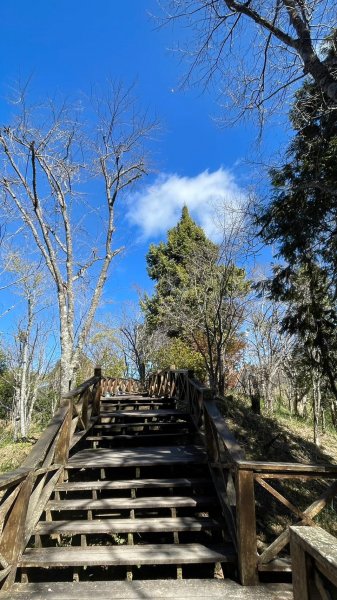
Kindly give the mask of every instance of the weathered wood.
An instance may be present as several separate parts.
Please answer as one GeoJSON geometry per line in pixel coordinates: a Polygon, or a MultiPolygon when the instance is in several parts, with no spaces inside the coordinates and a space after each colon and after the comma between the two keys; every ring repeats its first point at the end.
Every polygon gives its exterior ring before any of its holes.
{"type": "Polygon", "coordinates": [[[292,571],[293,569],[292,578],[293,586],[294,600],[309,600],[309,582],[306,557],[303,547],[297,541],[296,533],[291,533],[290,544],[292,563],[292,571]]]}
{"type": "Polygon", "coordinates": [[[307,464],[298,463],[272,462],[267,463],[262,461],[256,461],[238,460],[235,465],[239,469],[255,471],[256,473],[265,472],[275,473],[282,472],[292,474],[303,473],[304,475],[308,473],[317,474],[317,478],[323,475],[321,474],[333,475],[337,474],[337,465],[329,465],[307,464]]]}
{"type": "MultiPolygon", "coordinates": [[[[301,513],[303,519],[297,525],[299,526],[308,524],[308,519],[310,524],[313,526],[317,525],[312,520],[326,505],[329,501],[337,492],[337,482],[334,482],[331,486],[324,491],[319,498],[315,501],[301,513]]],[[[277,555],[289,542],[290,538],[289,527],[287,527],[264,551],[258,558],[259,568],[264,564],[266,564],[274,559],[277,555]]]]}
{"type": "Polygon", "coordinates": [[[16,498],[3,530],[0,542],[0,552],[7,562],[12,564],[16,560],[23,547],[26,516],[30,497],[33,485],[34,479],[33,473],[30,473],[26,478],[21,487],[19,493],[16,498]]]}
{"type": "Polygon", "coordinates": [[[36,443],[28,456],[24,461],[22,467],[31,469],[43,465],[45,457],[65,418],[68,410],[68,404],[64,404],[59,409],[42,435],[36,443]]]}
{"type": "Polygon", "coordinates": [[[205,451],[201,446],[183,446],[141,447],[121,449],[107,449],[103,448],[82,450],[70,458],[68,463],[68,467],[91,467],[142,466],[150,466],[159,464],[188,463],[206,463],[206,455],[205,451]]]}
{"type": "Polygon", "coordinates": [[[235,558],[230,546],[208,547],[195,543],[178,545],[158,544],[143,546],[109,546],[105,547],[99,546],[89,546],[85,548],[75,547],[27,548],[19,563],[23,567],[56,567],[79,566],[124,565],[183,564],[225,562],[233,562],[235,558]]]}
{"type": "Polygon", "coordinates": [[[30,470],[27,468],[19,468],[15,470],[1,475],[0,478],[0,491],[6,489],[15,485],[23,481],[28,474],[30,470]]]}
{"type": "Polygon", "coordinates": [[[169,517],[161,517],[163,518],[120,519],[116,518],[112,519],[97,519],[89,521],[81,520],[69,520],[46,522],[40,522],[36,528],[36,532],[41,535],[64,534],[72,535],[81,534],[144,532],[162,532],[185,531],[201,531],[207,529],[221,528],[221,524],[214,519],[203,517],[179,517],[175,518],[169,517]]]}
{"type": "Polygon", "coordinates": [[[304,521],[307,525],[315,526],[315,524],[310,517],[300,510],[279,492],[262,479],[256,476],[255,481],[257,482],[272,495],[281,503],[285,506],[298,517],[304,521]]]}
{"type": "MultiPolygon", "coordinates": [[[[312,528],[304,527],[290,527],[291,556],[297,555],[301,554],[311,556],[316,565],[332,583],[337,589],[337,547],[336,538],[319,527],[312,528]]],[[[302,558],[301,568],[298,572],[298,582],[303,586],[302,580],[306,575],[306,571],[303,570],[305,565],[305,558],[302,558]]],[[[295,599],[300,598],[296,589],[295,599]]]]}
{"type": "Polygon", "coordinates": [[[207,413],[212,421],[216,430],[224,445],[227,451],[230,455],[232,459],[236,461],[244,459],[244,452],[239,444],[233,435],[228,428],[222,415],[221,414],[214,401],[204,400],[204,408],[207,413]]]}
{"type": "Polygon", "coordinates": [[[186,412],[178,411],[174,409],[161,409],[155,410],[150,409],[142,411],[114,411],[100,414],[100,418],[114,417],[117,418],[121,417],[126,418],[154,418],[161,419],[164,417],[174,417],[177,419],[188,419],[190,415],[186,412]]]}
{"type": "Polygon", "coordinates": [[[258,568],[262,570],[263,565],[270,563],[289,542],[290,536],[289,531],[289,527],[287,527],[264,551],[258,558],[258,568]]]}
{"type": "Polygon", "coordinates": [[[129,489],[133,488],[137,489],[146,488],[165,488],[205,486],[209,487],[209,480],[205,478],[160,478],[156,479],[152,478],[144,478],[140,479],[121,480],[109,481],[104,480],[100,481],[67,482],[58,484],[55,489],[58,491],[70,491],[93,490],[124,489],[129,489]]]}
{"type": "Polygon", "coordinates": [[[71,430],[72,416],[72,403],[68,401],[67,413],[66,413],[61,427],[58,434],[58,438],[55,445],[54,462],[58,464],[64,464],[68,461],[69,451],[71,430]]]}
{"type": "Polygon", "coordinates": [[[59,511],[64,510],[97,510],[118,509],[122,510],[127,509],[150,508],[154,509],[176,507],[195,507],[208,505],[214,503],[214,496],[187,497],[183,496],[149,496],[151,497],[129,498],[107,498],[99,500],[82,499],[60,500],[52,500],[47,503],[47,510],[59,511]]]}
{"type": "Polygon", "coordinates": [[[0,600],[91,600],[95,598],[102,600],[129,600],[149,599],[156,600],[165,600],[169,599],[182,600],[192,599],[229,600],[293,600],[290,584],[268,584],[262,585],[257,588],[243,588],[238,584],[230,580],[204,579],[160,580],[135,581],[131,584],[125,581],[69,582],[56,582],[23,584],[18,583],[13,586],[13,596],[4,595],[0,594],[0,600]]]}
{"type": "Polygon", "coordinates": [[[6,516],[13,504],[21,488],[22,484],[22,482],[20,482],[12,491],[8,493],[7,497],[2,502],[0,508],[0,532],[2,531],[5,521],[6,516]]]}
{"type": "Polygon", "coordinates": [[[51,495],[53,491],[61,473],[62,469],[61,468],[57,470],[44,487],[40,494],[38,499],[33,508],[30,515],[27,515],[27,518],[25,530],[25,544],[27,544],[35,526],[40,518],[45,506],[51,495]]]}
{"type": "Polygon", "coordinates": [[[62,395],[62,398],[67,399],[71,399],[77,396],[86,390],[92,385],[96,384],[100,381],[100,377],[98,376],[93,376],[81,384],[81,385],[74,389],[62,395]]]}
{"type": "Polygon", "coordinates": [[[239,574],[242,585],[256,585],[258,581],[257,572],[257,549],[256,526],[255,507],[254,484],[253,472],[248,471],[238,470],[236,476],[237,524],[238,557],[239,563],[239,574]]]}

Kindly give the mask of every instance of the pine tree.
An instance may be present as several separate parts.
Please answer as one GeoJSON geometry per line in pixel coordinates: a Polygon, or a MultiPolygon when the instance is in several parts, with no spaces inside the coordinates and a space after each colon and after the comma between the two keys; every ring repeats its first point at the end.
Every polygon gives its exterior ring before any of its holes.
{"type": "Polygon", "coordinates": [[[273,298],[287,302],[288,309],[283,327],[297,334],[312,358],[313,369],[317,369],[328,379],[331,390],[337,400],[337,388],[335,378],[337,359],[337,176],[336,164],[337,154],[337,113],[330,100],[324,96],[314,83],[307,81],[297,93],[296,100],[290,116],[296,133],[287,153],[287,160],[281,168],[272,170],[271,175],[274,194],[271,203],[261,211],[258,220],[261,230],[261,235],[267,243],[278,243],[278,253],[284,264],[277,267],[268,285],[273,298]]]}
{"type": "Polygon", "coordinates": [[[198,352],[202,357],[210,384],[217,392],[223,394],[231,373],[242,347],[239,332],[243,317],[242,304],[237,300],[247,293],[247,284],[244,271],[231,264],[224,266],[219,262],[219,247],[207,238],[204,232],[193,220],[189,214],[187,207],[183,207],[181,218],[177,225],[168,231],[167,242],[151,246],[147,258],[149,275],[156,283],[155,292],[152,298],[146,297],[143,302],[143,308],[148,326],[152,330],[161,328],[170,338],[179,338],[193,350],[198,352]]]}

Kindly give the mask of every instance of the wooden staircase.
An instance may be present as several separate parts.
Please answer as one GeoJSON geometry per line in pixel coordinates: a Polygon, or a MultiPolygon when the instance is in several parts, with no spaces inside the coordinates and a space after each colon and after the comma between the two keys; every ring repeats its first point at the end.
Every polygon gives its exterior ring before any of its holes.
{"type": "Polygon", "coordinates": [[[164,578],[205,577],[222,574],[221,564],[235,566],[236,557],[234,549],[228,538],[215,491],[209,480],[205,453],[188,414],[177,410],[173,399],[154,399],[139,395],[102,398],[100,414],[87,434],[74,448],[65,469],[62,482],[58,483],[35,529],[32,537],[18,565],[17,578],[11,597],[24,591],[27,595],[31,585],[36,591],[36,584],[61,581],[80,582],[149,579],[164,578]]]}
{"type": "Polygon", "coordinates": [[[0,592],[0,600],[50,600],[92,599],[93,595],[102,600],[110,598],[200,598],[253,599],[292,599],[292,593],[276,587],[243,588],[233,581],[237,572],[237,556],[223,517],[221,505],[211,479],[204,445],[189,413],[177,409],[175,398],[154,398],[134,393],[126,395],[108,395],[101,398],[99,414],[91,421],[91,425],[73,447],[61,477],[45,505],[26,548],[17,563],[16,579],[9,591],[0,592]]]}

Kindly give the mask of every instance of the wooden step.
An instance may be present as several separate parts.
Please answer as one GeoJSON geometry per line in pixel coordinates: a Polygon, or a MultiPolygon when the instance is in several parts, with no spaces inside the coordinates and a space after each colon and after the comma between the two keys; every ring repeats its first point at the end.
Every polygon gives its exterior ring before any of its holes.
{"type": "Polygon", "coordinates": [[[151,466],[167,464],[189,464],[187,463],[199,464],[206,463],[207,457],[204,447],[195,445],[187,446],[167,446],[141,447],[117,449],[108,449],[104,448],[90,449],[85,449],[78,452],[71,457],[67,465],[68,468],[74,467],[79,468],[110,467],[151,466]]]}
{"type": "Polygon", "coordinates": [[[130,489],[134,488],[138,489],[143,488],[176,488],[202,486],[209,485],[209,480],[205,478],[165,478],[159,479],[149,478],[147,479],[134,479],[110,481],[105,480],[73,482],[71,481],[58,484],[55,488],[56,491],[72,491],[95,490],[126,489],[130,489]]]}
{"type": "Polygon", "coordinates": [[[145,422],[143,421],[127,423],[98,423],[93,426],[93,429],[105,430],[126,429],[128,430],[141,427],[151,430],[151,428],[157,428],[153,431],[161,431],[163,427],[168,429],[175,428],[187,429],[193,427],[192,423],[188,421],[178,420],[180,421],[166,422],[165,421],[145,422]]]}
{"type": "Polygon", "coordinates": [[[119,533],[150,532],[198,531],[217,528],[221,529],[221,524],[214,519],[203,517],[198,518],[194,517],[184,517],[172,518],[119,519],[100,519],[88,521],[84,520],[68,520],[48,522],[39,522],[34,532],[41,535],[63,534],[72,535],[80,534],[119,533]]]}
{"type": "Polygon", "coordinates": [[[213,547],[209,547],[196,543],[190,544],[160,544],[127,546],[119,545],[111,546],[63,547],[27,548],[19,562],[19,566],[24,568],[33,567],[47,568],[54,567],[86,566],[141,565],[180,564],[228,562],[233,563],[236,558],[231,545],[225,545],[213,547]]]}
{"type": "Polygon", "coordinates": [[[98,435],[90,435],[85,438],[88,441],[94,442],[95,441],[133,441],[144,442],[156,440],[167,439],[172,439],[183,436],[186,438],[187,435],[193,435],[186,432],[178,432],[171,433],[173,432],[167,433],[163,432],[159,433],[152,433],[144,434],[140,432],[136,432],[133,434],[98,435]]]}
{"type": "Polygon", "coordinates": [[[188,413],[171,409],[160,409],[156,410],[148,409],[150,410],[134,411],[114,411],[110,413],[109,412],[101,414],[100,415],[101,418],[113,417],[134,418],[153,418],[174,417],[178,419],[188,419],[189,415],[188,413]]]}
{"type": "Polygon", "coordinates": [[[116,509],[120,510],[129,509],[147,509],[189,507],[194,507],[203,506],[216,503],[215,496],[186,497],[188,496],[154,496],[152,497],[130,498],[107,498],[98,500],[86,499],[54,500],[50,500],[46,505],[46,509],[56,511],[67,510],[101,510],[116,509]]]}
{"type": "Polygon", "coordinates": [[[93,600],[93,598],[100,600],[138,600],[142,599],[163,600],[169,599],[182,600],[194,599],[203,600],[254,600],[293,600],[292,586],[288,584],[266,584],[253,587],[243,587],[231,580],[203,579],[185,579],[181,580],[134,580],[133,582],[119,581],[75,582],[15,583],[10,592],[0,592],[0,600],[93,600]]]}

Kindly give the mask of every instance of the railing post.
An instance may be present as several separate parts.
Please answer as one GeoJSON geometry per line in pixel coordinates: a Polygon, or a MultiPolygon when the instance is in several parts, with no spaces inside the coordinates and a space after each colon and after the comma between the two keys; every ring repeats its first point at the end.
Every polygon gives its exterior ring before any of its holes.
{"type": "Polygon", "coordinates": [[[290,527],[290,546],[292,565],[292,579],[294,600],[309,600],[309,588],[308,583],[309,579],[308,575],[307,560],[306,554],[303,547],[298,542],[295,532],[290,527]]]}
{"type": "Polygon", "coordinates": [[[15,564],[19,556],[23,549],[25,537],[25,528],[27,513],[29,505],[29,501],[34,483],[34,475],[31,471],[22,484],[19,492],[9,516],[3,530],[1,539],[0,552],[4,559],[13,567],[2,589],[6,589],[14,582],[16,569],[15,564]]]}
{"type": "Polygon", "coordinates": [[[100,377],[101,379],[102,375],[102,368],[100,366],[96,366],[94,370],[94,377],[100,377]]]}
{"type": "Polygon", "coordinates": [[[73,413],[73,405],[71,399],[68,403],[68,409],[62,425],[59,431],[58,437],[55,448],[54,457],[54,464],[64,464],[68,461],[70,444],[71,430],[72,419],[73,413]]]}
{"type": "Polygon", "coordinates": [[[242,585],[255,585],[258,583],[257,562],[257,548],[256,523],[254,485],[254,471],[237,468],[236,475],[236,506],[237,530],[238,552],[239,574],[240,580],[242,585]]]}

